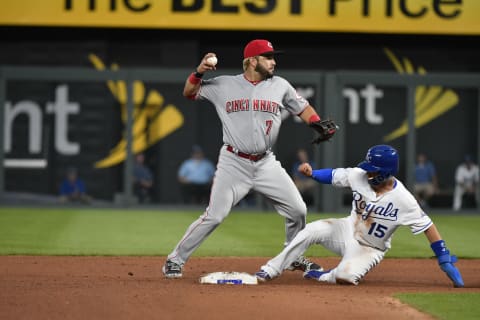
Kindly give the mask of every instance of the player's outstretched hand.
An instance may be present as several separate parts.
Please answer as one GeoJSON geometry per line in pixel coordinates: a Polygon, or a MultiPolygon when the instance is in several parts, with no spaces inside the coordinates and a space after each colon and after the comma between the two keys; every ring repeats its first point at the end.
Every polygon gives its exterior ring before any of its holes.
{"type": "Polygon", "coordinates": [[[458,260],[455,255],[450,255],[450,251],[446,247],[445,243],[442,239],[431,244],[431,247],[435,254],[437,258],[440,267],[447,275],[451,280],[456,288],[464,287],[464,282],[460,272],[454,265],[458,260]]]}
{"type": "Polygon", "coordinates": [[[303,164],[299,165],[298,170],[299,172],[308,177],[311,177],[312,175],[312,168],[310,164],[308,163],[301,163],[303,164]]]}
{"type": "MultiPolygon", "coordinates": [[[[447,263],[440,264],[440,268],[444,271],[454,284],[454,287],[459,288],[464,287],[464,282],[460,272],[454,265],[454,263],[447,262],[447,263]]],[[[452,260],[456,262],[456,258],[455,256],[451,256],[452,260]]]]}

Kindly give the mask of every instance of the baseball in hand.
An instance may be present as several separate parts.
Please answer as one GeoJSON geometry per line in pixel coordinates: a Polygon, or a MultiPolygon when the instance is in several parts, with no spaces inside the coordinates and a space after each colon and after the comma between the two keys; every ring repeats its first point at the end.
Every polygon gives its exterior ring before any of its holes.
{"type": "Polygon", "coordinates": [[[211,65],[214,66],[217,64],[218,60],[216,56],[212,56],[208,58],[207,58],[206,62],[211,65]]]}

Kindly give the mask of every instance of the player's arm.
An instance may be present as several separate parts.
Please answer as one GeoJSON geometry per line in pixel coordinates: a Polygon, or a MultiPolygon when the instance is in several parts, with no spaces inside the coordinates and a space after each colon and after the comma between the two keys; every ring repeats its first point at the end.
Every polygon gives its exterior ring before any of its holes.
{"type": "Polygon", "coordinates": [[[442,238],[438,230],[433,223],[424,233],[429,241],[432,249],[436,256],[440,267],[447,275],[451,280],[455,287],[464,287],[464,283],[460,272],[454,265],[455,262],[457,262],[457,257],[453,255],[450,255],[450,252],[447,248],[445,242],[442,238]]]}
{"type": "Polygon", "coordinates": [[[207,53],[203,58],[199,65],[197,67],[195,71],[190,74],[185,83],[183,91],[184,96],[190,99],[195,99],[196,96],[200,89],[201,83],[202,78],[205,72],[212,70],[216,70],[215,66],[207,62],[208,57],[217,56],[213,53],[207,53]]]}
{"type": "Polygon", "coordinates": [[[316,121],[320,121],[320,117],[315,110],[309,103],[306,108],[298,115],[306,124],[309,124],[316,121]]]}
{"type": "Polygon", "coordinates": [[[313,170],[310,164],[308,163],[303,163],[298,167],[298,171],[308,177],[310,177],[319,182],[325,184],[332,184],[333,171],[334,170],[330,168],[324,169],[313,170]]]}

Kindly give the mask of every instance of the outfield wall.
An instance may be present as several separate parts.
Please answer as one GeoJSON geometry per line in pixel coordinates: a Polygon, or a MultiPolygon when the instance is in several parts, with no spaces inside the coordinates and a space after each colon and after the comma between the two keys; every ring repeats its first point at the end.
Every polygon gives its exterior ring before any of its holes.
{"type": "MultiPolygon", "coordinates": [[[[319,110],[321,116],[333,116],[327,105],[328,92],[323,72],[342,70],[362,70],[388,72],[394,74],[476,73],[480,72],[478,37],[470,36],[387,35],[260,32],[102,29],[2,27],[0,64],[12,66],[79,67],[92,70],[110,69],[114,63],[121,69],[183,68],[176,76],[184,80],[195,67],[205,52],[215,51],[219,57],[218,72],[240,72],[241,54],[244,44],[252,38],[267,38],[287,53],[277,58],[279,74],[302,72],[323,74],[314,78],[300,77],[291,83],[319,110]]],[[[40,168],[5,166],[5,186],[7,191],[22,191],[55,195],[66,166],[73,165],[78,167],[92,195],[98,199],[113,200],[116,193],[122,192],[125,178],[123,162],[107,162],[113,148],[121,141],[125,126],[121,112],[125,99],[115,94],[107,81],[95,82],[14,80],[7,83],[4,113],[4,150],[6,159],[32,159],[40,168]],[[106,165],[99,169],[98,163],[102,162],[106,165]]],[[[363,157],[365,149],[373,143],[392,143],[402,152],[406,149],[408,133],[401,126],[407,118],[407,93],[403,87],[383,86],[374,82],[344,86],[338,100],[346,105],[339,121],[344,141],[338,161],[330,162],[308,143],[313,133],[291,116],[285,119],[276,149],[278,157],[289,171],[296,148],[305,147],[321,166],[353,166],[363,157]]],[[[147,107],[147,93],[157,92],[163,99],[151,103],[153,110],[146,121],[149,125],[148,140],[141,148],[147,155],[147,162],[154,172],[156,181],[153,196],[154,203],[178,203],[180,199],[176,171],[181,161],[188,157],[193,144],[202,144],[208,158],[215,162],[221,142],[221,128],[213,108],[206,104],[197,105],[181,97],[182,81],[165,84],[139,78],[146,91],[136,94],[141,107],[147,107]],[[159,111],[168,107],[173,117],[162,118],[159,111]],[[173,119],[168,130],[162,131],[165,119],[173,119]]],[[[415,149],[426,153],[437,165],[441,187],[446,191],[452,190],[454,169],[466,153],[478,155],[478,82],[467,88],[432,85],[417,89],[415,94],[418,111],[426,111],[415,136],[415,149]]],[[[403,164],[401,178],[408,178],[406,167],[414,158],[403,164]]]]}

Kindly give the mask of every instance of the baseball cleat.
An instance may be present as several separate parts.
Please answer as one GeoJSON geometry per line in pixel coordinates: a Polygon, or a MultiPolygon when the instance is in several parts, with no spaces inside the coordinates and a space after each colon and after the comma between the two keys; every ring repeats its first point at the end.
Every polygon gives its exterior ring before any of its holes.
{"type": "Polygon", "coordinates": [[[261,269],[261,270],[255,273],[256,278],[260,281],[263,282],[269,281],[273,279],[267,272],[261,269]]]}
{"type": "Polygon", "coordinates": [[[322,271],[318,270],[309,270],[305,272],[304,271],[303,277],[306,279],[313,279],[319,281],[320,281],[320,277],[324,274],[328,273],[330,271],[323,271],[323,268],[322,271]]]}
{"type": "Polygon", "coordinates": [[[165,264],[162,268],[162,270],[166,278],[181,278],[182,276],[182,266],[170,260],[167,260],[165,264]]]}
{"type": "Polygon", "coordinates": [[[300,270],[301,270],[305,272],[312,270],[323,271],[323,268],[319,265],[311,261],[307,258],[304,256],[300,256],[286,269],[291,271],[300,270]]]}

